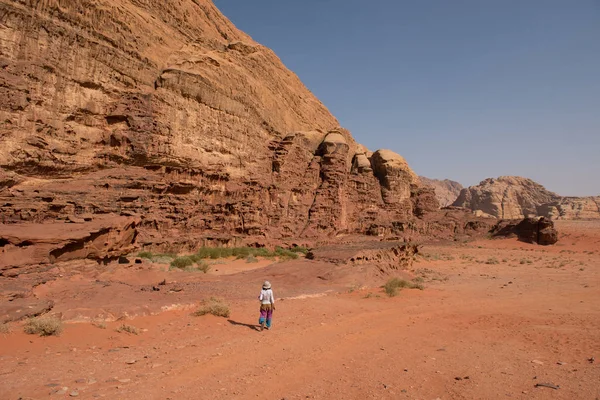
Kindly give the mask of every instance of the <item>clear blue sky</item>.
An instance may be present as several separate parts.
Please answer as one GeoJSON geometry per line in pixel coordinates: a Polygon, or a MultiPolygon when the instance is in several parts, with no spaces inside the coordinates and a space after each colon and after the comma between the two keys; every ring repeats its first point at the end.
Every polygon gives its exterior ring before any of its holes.
{"type": "Polygon", "coordinates": [[[276,52],[282,60],[352,133],[357,140],[371,149],[389,148],[403,155],[418,174],[434,178],[450,178],[467,185],[476,184],[484,178],[502,175],[519,175],[529,177],[562,195],[600,195],[600,0],[215,0],[217,6],[236,26],[276,52]]]}

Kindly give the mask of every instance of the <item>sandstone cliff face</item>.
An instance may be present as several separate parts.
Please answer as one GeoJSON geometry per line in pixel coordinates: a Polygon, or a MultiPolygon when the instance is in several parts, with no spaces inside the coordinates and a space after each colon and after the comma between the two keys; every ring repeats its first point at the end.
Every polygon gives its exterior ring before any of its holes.
{"type": "Polygon", "coordinates": [[[566,219],[570,220],[575,219],[600,219],[600,196],[595,197],[561,197],[559,200],[545,204],[540,207],[540,215],[555,219],[566,219]]]}
{"type": "Polygon", "coordinates": [[[453,206],[464,207],[483,214],[504,219],[522,219],[531,215],[538,215],[538,206],[559,199],[558,195],[547,190],[542,186],[530,179],[511,176],[503,176],[496,179],[490,178],[483,181],[478,185],[463,189],[453,206]]]}
{"type": "Polygon", "coordinates": [[[547,190],[541,185],[527,178],[508,176],[504,176],[496,179],[492,178],[482,181],[479,185],[470,187],[462,190],[458,198],[452,205],[467,208],[479,215],[488,216],[504,219],[520,219],[530,216],[542,216],[554,219],[600,219],[600,197],[562,197],[547,190]]]}
{"type": "Polygon", "coordinates": [[[423,188],[402,157],[385,149],[371,154],[352,137],[272,52],[235,28],[209,0],[44,0],[0,0],[0,96],[7,101],[0,102],[0,222],[7,224],[63,220],[70,216],[84,216],[93,220],[98,213],[140,217],[138,241],[149,244],[176,242],[192,244],[229,243],[237,237],[290,238],[401,230],[401,223],[439,207],[431,189],[423,188]]]}
{"type": "Polygon", "coordinates": [[[446,207],[452,205],[457,199],[463,187],[460,183],[450,180],[446,179],[442,180],[426,178],[427,177],[419,176],[420,179],[423,185],[428,186],[434,188],[436,197],[441,207],[446,207]]]}

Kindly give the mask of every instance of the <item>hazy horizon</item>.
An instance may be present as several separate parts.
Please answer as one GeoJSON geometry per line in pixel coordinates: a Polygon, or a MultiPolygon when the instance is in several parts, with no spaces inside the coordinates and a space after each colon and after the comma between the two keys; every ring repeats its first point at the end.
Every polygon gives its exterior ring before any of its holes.
{"type": "Polygon", "coordinates": [[[404,156],[416,173],[430,178],[455,180],[466,186],[475,185],[485,178],[506,175],[518,175],[533,179],[550,190],[566,196],[600,195],[600,42],[600,0],[569,2],[550,0],[480,2],[475,0],[410,2],[393,0],[379,0],[367,3],[359,0],[308,0],[301,2],[283,2],[276,0],[256,0],[252,2],[235,2],[215,0],[217,7],[239,28],[276,53],[358,141],[371,149],[388,148],[404,156]]]}

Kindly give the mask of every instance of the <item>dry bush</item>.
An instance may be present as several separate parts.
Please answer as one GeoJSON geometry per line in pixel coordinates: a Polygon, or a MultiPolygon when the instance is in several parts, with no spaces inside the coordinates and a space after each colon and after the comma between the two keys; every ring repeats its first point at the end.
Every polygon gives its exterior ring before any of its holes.
{"type": "Polygon", "coordinates": [[[122,333],[123,332],[132,334],[137,335],[139,334],[139,330],[137,327],[130,325],[123,324],[118,328],[115,330],[120,333],[122,333]]]}
{"type": "Polygon", "coordinates": [[[222,300],[211,297],[208,301],[204,301],[199,309],[192,314],[195,316],[202,316],[207,314],[211,314],[216,316],[228,318],[230,315],[230,310],[227,304],[225,304],[222,300]]]}
{"type": "Polygon", "coordinates": [[[10,326],[6,323],[0,323],[0,334],[7,334],[11,332],[10,326]]]}
{"type": "Polygon", "coordinates": [[[385,292],[388,296],[393,297],[397,295],[399,290],[404,288],[424,290],[424,286],[420,283],[415,283],[411,282],[398,278],[392,278],[386,282],[386,283],[383,287],[385,292]]]}
{"type": "Polygon", "coordinates": [[[41,336],[58,336],[62,332],[63,326],[62,322],[57,317],[49,316],[42,316],[29,319],[24,326],[24,332],[28,334],[37,334],[41,336]]]}
{"type": "Polygon", "coordinates": [[[96,321],[92,323],[92,325],[101,329],[106,329],[107,327],[107,325],[105,321],[96,321]]]}

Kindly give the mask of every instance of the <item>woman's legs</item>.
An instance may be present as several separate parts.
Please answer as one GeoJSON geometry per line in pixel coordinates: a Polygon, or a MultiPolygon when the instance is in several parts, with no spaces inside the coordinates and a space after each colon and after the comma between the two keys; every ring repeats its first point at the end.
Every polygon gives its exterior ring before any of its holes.
{"type": "Polygon", "coordinates": [[[262,306],[260,310],[259,325],[261,325],[261,329],[263,328],[265,324],[265,320],[267,319],[268,311],[263,307],[262,306]]]}
{"type": "Polygon", "coordinates": [[[271,326],[273,311],[271,307],[270,307],[267,312],[266,317],[266,327],[269,329],[271,326]]]}

